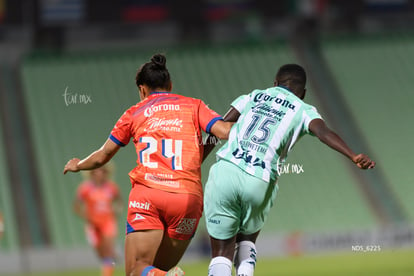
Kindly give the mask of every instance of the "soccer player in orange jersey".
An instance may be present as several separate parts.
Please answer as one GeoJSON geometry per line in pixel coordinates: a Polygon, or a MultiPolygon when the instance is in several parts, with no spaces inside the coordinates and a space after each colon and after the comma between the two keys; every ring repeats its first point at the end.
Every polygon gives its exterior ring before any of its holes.
{"type": "Polygon", "coordinates": [[[88,241],[94,248],[98,256],[102,262],[102,276],[113,276],[116,255],[115,248],[115,241],[117,234],[117,224],[116,215],[122,210],[122,202],[118,185],[109,179],[110,168],[107,165],[88,172],[88,179],[80,184],[77,191],[77,195],[74,202],[74,211],[79,216],[86,221],[85,229],[88,241]]]}
{"type": "Polygon", "coordinates": [[[227,139],[232,123],[224,122],[220,116],[200,100],[172,93],[172,83],[166,65],[165,55],[157,54],[152,57],[150,62],[143,64],[137,72],[136,81],[141,101],[127,110],[117,122],[108,139],[101,148],[82,160],[76,158],[69,160],[63,172],[93,169],[101,166],[111,159],[121,147],[125,146],[132,139],[138,156],[137,165],[129,174],[132,185],[129,197],[125,246],[125,269],[128,276],[184,275],[183,271],[176,266],[183,255],[195,232],[202,214],[203,201],[201,179],[201,165],[203,153],[202,130],[215,135],[221,139],[227,139]]]}

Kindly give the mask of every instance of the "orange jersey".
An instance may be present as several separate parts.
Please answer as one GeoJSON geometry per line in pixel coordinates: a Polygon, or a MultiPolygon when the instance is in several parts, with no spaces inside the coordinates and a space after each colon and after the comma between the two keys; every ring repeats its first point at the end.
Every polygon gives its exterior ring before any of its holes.
{"type": "Polygon", "coordinates": [[[191,193],[202,196],[201,173],[201,166],[203,150],[202,134],[201,130],[209,133],[211,126],[218,120],[222,119],[220,115],[208,108],[206,104],[201,100],[170,93],[161,93],[155,92],[144,100],[133,106],[122,115],[111,132],[110,139],[121,146],[127,145],[132,137],[138,155],[137,165],[129,174],[132,182],[140,183],[150,187],[177,193],[191,193]]]}
{"type": "Polygon", "coordinates": [[[77,198],[85,203],[87,217],[89,222],[94,223],[99,223],[110,219],[114,219],[114,211],[112,205],[115,198],[119,197],[120,194],[119,189],[116,184],[110,181],[106,182],[100,186],[95,185],[92,181],[84,181],[79,187],[77,191],[77,198]]]}

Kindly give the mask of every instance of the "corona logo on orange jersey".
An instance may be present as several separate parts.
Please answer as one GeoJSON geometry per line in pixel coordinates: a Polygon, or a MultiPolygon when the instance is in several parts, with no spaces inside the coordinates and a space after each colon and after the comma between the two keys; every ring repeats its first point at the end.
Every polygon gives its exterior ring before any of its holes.
{"type": "Polygon", "coordinates": [[[144,110],[144,116],[146,117],[150,117],[155,113],[159,111],[180,111],[180,105],[172,104],[160,104],[158,105],[152,105],[144,110]]]}

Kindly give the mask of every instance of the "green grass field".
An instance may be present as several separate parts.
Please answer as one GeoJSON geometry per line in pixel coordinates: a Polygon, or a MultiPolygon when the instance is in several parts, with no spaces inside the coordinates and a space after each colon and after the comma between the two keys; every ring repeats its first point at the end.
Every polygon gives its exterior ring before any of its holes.
{"type": "MultiPolygon", "coordinates": [[[[367,253],[356,252],[354,253],[345,253],[330,255],[306,256],[284,258],[266,259],[259,259],[256,267],[255,276],[290,276],[294,275],[301,276],[365,276],[405,276],[414,275],[414,250],[400,250],[392,251],[386,251],[367,253]]],[[[193,263],[182,263],[180,265],[189,276],[206,276],[209,260],[193,263]]],[[[42,273],[33,273],[29,276],[99,276],[99,270],[72,270],[74,271],[42,273]]],[[[115,276],[124,276],[123,271],[121,268],[116,272],[115,276]]],[[[28,276],[23,274],[14,276],[28,276]]]]}

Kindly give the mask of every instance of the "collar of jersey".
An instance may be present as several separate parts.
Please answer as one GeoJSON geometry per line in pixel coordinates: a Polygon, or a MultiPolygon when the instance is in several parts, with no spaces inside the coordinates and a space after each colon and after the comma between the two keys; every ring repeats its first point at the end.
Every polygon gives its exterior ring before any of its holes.
{"type": "Polygon", "coordinates": [[[154,95],[165,94],[170,94],[171,92],[164,91],[166,92],[164,92],[154,91],[150,93],[150,95],[154,95]]]}
{"type": "Polygon", "coordinates": [[[277,87],[283,88],[284,89],[291,93],[293,93],[289,88],[283,85],[278,85],[277,87]]]}
{"type": "Polygon", "coordinates": [[[287,90],[287,92],[291,93],[291,94],[299,99],[299,97],[297,97],[288,87],[281,85],[279,85],[275,87],[277,87],[283,88],[283,89],[287,90]]]}

